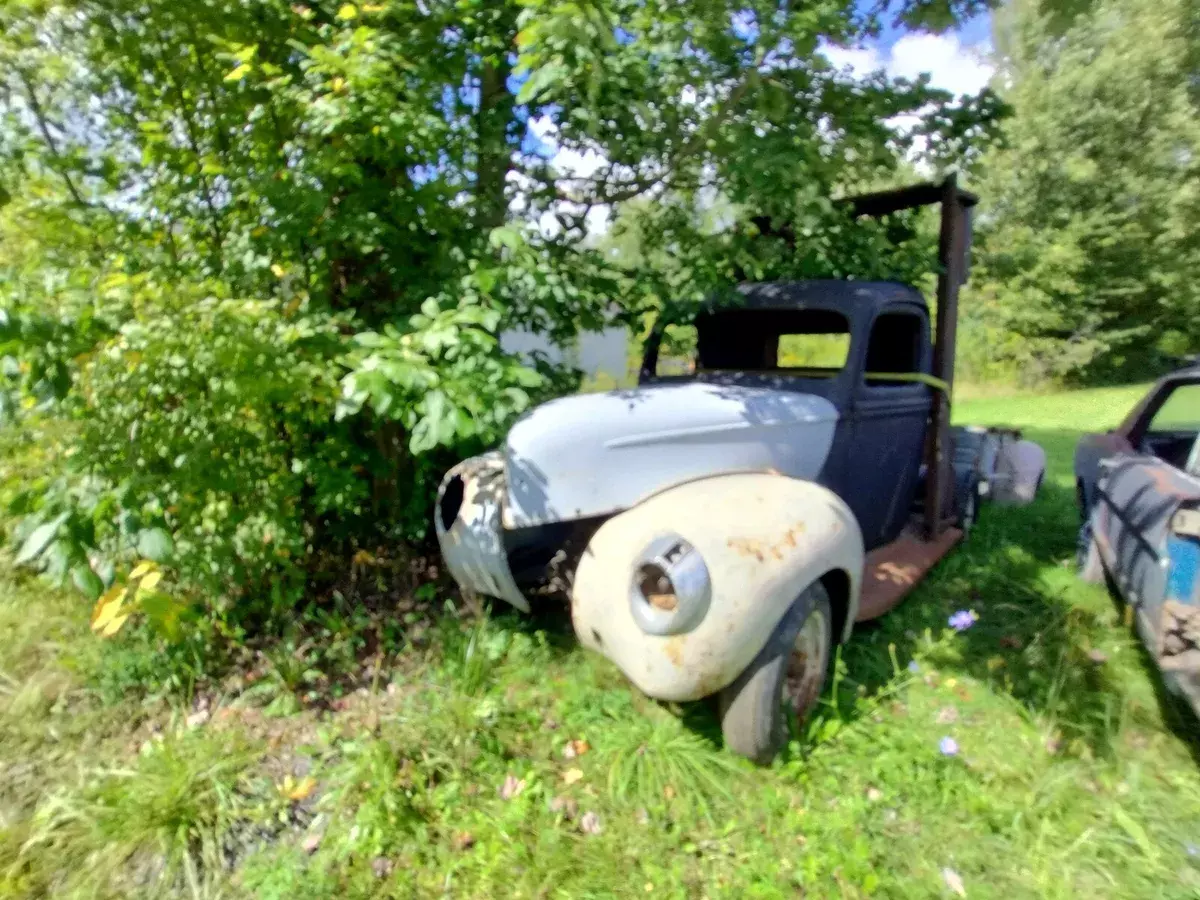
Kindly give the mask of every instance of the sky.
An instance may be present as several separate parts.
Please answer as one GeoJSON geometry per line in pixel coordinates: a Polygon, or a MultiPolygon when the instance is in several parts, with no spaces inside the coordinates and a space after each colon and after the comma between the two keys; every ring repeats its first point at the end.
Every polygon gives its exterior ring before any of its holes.
{"type": "Polygon", "coordinates": [[[925,71],[930,74],[932,86],[958,94],[978,92],[990,79],[993,69],[986,58],[991,49],[991,28],[990,15],[984,14],[966,22],[959,28],[941,35],[914,33],[887,28],[877,40],[859,48],[848,49],[826,46],[823,52],[836,65],[847,66],[860,75],[882,68],[892,76],[913,78],[925,71]]]}
{"type": "MultiPolygon", "coordinates": [[[[931,86],[957,94],[974,94],[987,85],[994,71],[988,59],[991,49],[991,15],[986,13],[965,22],[956,29],[943,34],[917,33],[895,28],[885,28],[878,38],[858,47],[848,48],[824,45],[821,50],[834,66],[847,68],[860,77],[883,68],[892,77],[915,78],[923,73],[929,73],[931,86]]],[[[523,150],[545,156],[563,174],[589,176],[606,164],[605,157],[591,150],[585,153],[559,146],[554,138],[556,128],[548,115],[529,120],[523,150]]],[[[596,207],[588,215],[588,231],[598,233],[607,230],[610,211],[605,207],[596,207]]],[[[538,222],[548,233],[558,228],[551,214],[545,213],[538,222]]],[[[519,197],[512,202],[514,211],[523,210],[525,201],[519,197]]],[[[912,123],[897,122],[898,127],[912,123]]]]}
{"type": "MultiPolygon", "coordinates": [[[[834,65],[849,67],[856,75],[864,75],[881,68],[894,76],[911,78],[928,71],[933,86],[958,94],[976,93],[987,84],[994,70],[986,58],[991,50],[991,16],[984,13],[943,34],[914,33],[886,26],[878,39],[856,48],[843,48],[827,45],[822,49],[834,65]]],[[[531,121],[524,149],[552,157],[568,151],[557,150],[548,131],[549,123],[548,119],[542,122],[531,121]]],[[[588,174],[604,162],[598,158],[590,160],[576,159],[577,154],[568,154],[570,158],[563,158],[564,168],[588,174]]]]}

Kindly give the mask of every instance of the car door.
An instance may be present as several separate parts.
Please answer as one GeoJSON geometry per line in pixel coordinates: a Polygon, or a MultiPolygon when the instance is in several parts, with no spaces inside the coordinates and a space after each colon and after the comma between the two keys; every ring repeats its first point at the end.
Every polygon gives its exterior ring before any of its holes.
{"type": "Polygon", "coordinates": [[[1152,653],[1159,654],[1165,602],[1196,604],[1197,535],[1179,532],[1180,514],[1200,506],[1200,478],[1183,470],[1200,428],[1200,381],[1167,382],[1128,432],[1133,451],[1101,460],[1092,522],[1097,547],[1117,589],[1136,612],[1138,631],[1152,653]]]}
{"type": "Polygon", "coordinates": [[[869,330],[862,375],[858,379],[849,407],[852,439],[847,449],[848,487],[844,496],[858,518],[868,550],[895,539],[910,517],[932,402],[931,388],[913,377],[928,371],[930,363],[929,324],[925,310],[914,304],[892,304],[878,311],[869,330]]]}

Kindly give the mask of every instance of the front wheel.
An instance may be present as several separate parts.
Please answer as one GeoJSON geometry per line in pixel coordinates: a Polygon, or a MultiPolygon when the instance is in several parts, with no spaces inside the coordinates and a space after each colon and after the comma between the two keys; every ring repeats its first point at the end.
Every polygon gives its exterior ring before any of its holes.
{"type": "Polygon", "coordinates": [[[788,735],[787,711],[791,710],[799,723],[807,719],[820,698],[831,658],[832,620],[829,599],[824,587],[818,582],[807,588],[788,610],[758,655],[738,678],[719,694],[719,703],[723,735],[728,748],[760,764],[769,763],[786,742],[788,735]]]}

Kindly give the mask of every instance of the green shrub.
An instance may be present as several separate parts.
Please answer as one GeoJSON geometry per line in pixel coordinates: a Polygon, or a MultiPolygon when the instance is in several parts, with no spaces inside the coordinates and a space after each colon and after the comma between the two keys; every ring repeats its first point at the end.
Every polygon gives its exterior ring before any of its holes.
{"type": "Polygon", "coordinates": [[[131,322],[96,355],[82,383],[86,405],[80,450],[90,471],[116,487],[132,528],[165,527],[174,537],[173,561],[184,579],[219,596],[254,587],[284,588],[316,537],[321,518],[360,512],[369,486],[357,477],[364,455],[332,420],[338,389],[334,360],[342,347],[335,321],[313,317],[287,318],[274,303],[208,299],[177,313],[131,322]]]}
{"type": "MultiPolygon", "coordinates": [[[[362,548],[424,538],[437,482],[452,460],[498,442],[512,419],[557,383],[498,350],[498,311],[471,302],[444,309],[433,299],[405,323],[351,336],[348,317],[302,312],[275,302],[207,298],[169,308],[147,307],[84,359],[64,409],[74,417],[65,470],[53,470],[22,487],[9,509],[23,515],[18,562],[33,564],[57,581],[71,580],[93,600],[117,581],[98,610],[123,603],[121,572],[145,558],[163,565],[163,579],[128,595],[159,624],[174,632],[184,602],[225,615],[237,607],[239,617],[290,608],[316,569],[362,548]]],[[[112,608],[95,625],[119,629],[128,610],[112,608]]]]}

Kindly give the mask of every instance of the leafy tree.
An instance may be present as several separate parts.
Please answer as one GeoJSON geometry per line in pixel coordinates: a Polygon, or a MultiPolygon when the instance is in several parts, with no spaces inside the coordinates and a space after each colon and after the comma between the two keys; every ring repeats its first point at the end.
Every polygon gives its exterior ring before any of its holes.
{"type": "Polygon", "coordinates": [[[171,537],[176,588],[292,597],[324,550],[418,537],[429,515],[433,482],[448,458],[497,441],[511,418],[557,383],[501,354],[494,335],[505,326],[522,326],[559,338],[675,300],[694,300],[741,277],[910,275],[929,264],[928,240],[890,242],[887,224],[856,226],[829,197],[896,178],[915,140],[888,124],[896,116],[916,116],[935,165],[962,164],[972,141],[989,132],[999,107],[992,94],[961,98],[879,73],[861,81],[831,67],[820,47],[860,40],[891,16],[913,27],[947,27],[976,1],[944,0],[862,10],[849,1],[799,7],[760,0],[679,4],[665,0],[390,0],[378,3],[214,0],[197,5],[148,0],[21,0],[0,7],[0,253],[0,347],[7,355],[8,409],[70,418],[74,471],[21,494],[31,558],[57,570],[133,563],[141,530],[160,529],[171,537]],[[588,227],[600,213],[643,234],[638,260],[613,259],[588,227]],[[99,492],[80,507],[84,480],[99,492]]]}
{"type": "Polygon", "coordinates": [[[1015,113],[1007,125],[1007,144],[985,157],[980,192],[983,198],[981,250],[972,295],[964,308],[981,310],[970,327],[985,330],[992,344],[981,352],[1017,365],[1027,379],[1139,377],[1163,364],[1162,356],[1200,350],[1200,281],[1200,110],[1195,76],[1197,8],[1193,0],[1109,0],[1067,7],[1020,0],[997,16],[998,78],[1015,113]]]}

